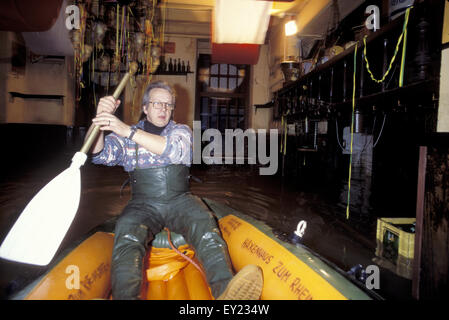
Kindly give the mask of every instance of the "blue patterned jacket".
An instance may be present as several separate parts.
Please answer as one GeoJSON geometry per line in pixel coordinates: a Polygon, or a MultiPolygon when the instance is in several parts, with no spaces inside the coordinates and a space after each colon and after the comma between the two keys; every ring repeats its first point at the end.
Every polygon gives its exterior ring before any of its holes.
{"type": "MultiPolygon", "coordinates": [[[[141,169],[166,166],[170,164],[182,164],[190,166],[192,159],[192,130],[186,125],[178,124],[171,120],[162,132],[161,136],[167,136],[167,144],[165,149],[161,155],[155,154],[138,145],[133,141],[127,138],[121,137],[114,133],[111,133],[106,136],[103,150],[99,153],[93,156],[92,163],[110,166],[123,166],[126,172],[132,171],[137,167],[141,169]]],[[[144,120],[140,120],[134,127],[144,130],[144,120]]]]}

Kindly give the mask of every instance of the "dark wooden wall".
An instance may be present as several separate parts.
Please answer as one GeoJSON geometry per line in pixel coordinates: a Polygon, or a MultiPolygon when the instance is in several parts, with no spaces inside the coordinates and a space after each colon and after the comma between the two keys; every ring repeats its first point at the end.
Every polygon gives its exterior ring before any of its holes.
{"type": "Polygon", "coordinates": [[[415,252],[415,258],[417,262],[415,266],[415,276],[413,280],[413,294],[415,298],[423,300],[449,298],[449,292],[449,133],[434,134],[424,142],[422,150],[425,178],[424,188],[418,187],[418,198],[424,199],[421,207],[418,200],[417,217],[417,226],[415,252]]]}

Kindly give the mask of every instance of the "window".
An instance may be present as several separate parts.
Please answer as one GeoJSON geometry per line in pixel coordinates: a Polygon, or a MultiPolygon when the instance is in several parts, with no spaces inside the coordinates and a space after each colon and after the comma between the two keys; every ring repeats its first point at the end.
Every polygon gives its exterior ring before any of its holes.
{"type": "Polygon", "coordinates": [[[215,128],[224,133],[225,129],[235,129],[239,128],[245,130],[247,126],[247,112],[249,101],[249,71],[250,69],[248,65],[221,64],[213,64],[211,61],[211,56],[207,54],[200,54],[198,62],[197,83],[197,92],[196,119],[201,121],[202,131],[211,128],[215,128]]]}

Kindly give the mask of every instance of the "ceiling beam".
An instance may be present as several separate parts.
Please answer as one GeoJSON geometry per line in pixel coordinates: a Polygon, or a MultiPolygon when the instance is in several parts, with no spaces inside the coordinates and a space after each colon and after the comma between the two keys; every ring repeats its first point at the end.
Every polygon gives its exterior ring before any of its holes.
{"type": "Polygon", "coordinates": [[[160,4],[161,8],[174,9],[192,10],[201,11],[210,11],[214,8],[215,4],[215,0],[200,0],[196,1],[188,0],[165,0],[160,4]]]}

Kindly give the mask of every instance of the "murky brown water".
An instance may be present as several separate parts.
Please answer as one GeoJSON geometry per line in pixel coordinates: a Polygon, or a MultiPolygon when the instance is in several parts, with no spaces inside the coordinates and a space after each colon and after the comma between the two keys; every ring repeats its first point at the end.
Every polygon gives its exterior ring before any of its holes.
{"type": "Polygon", "coordinates": [[[374,254],[375,242],[370,240],[368,235],[363,236],[352,231],[340,221],[331,215],[340,209],[318,194],[294,190],[279,177],[262,176],[258,175],[258,170],[249,168],[227,167],[221,166],[219,167],[210,167],[205,170],[193,171],[201,179],[203,183],[192,183],[192,190],[195,194],[225,203],[230,207],[267,223],[281,239],[286,239],[290,233],[295,230],[299,221],[306,220],[307,227],[304,239],[305,245],[334,263],[344,270],[348,270],[354,265],[360,263],[365,265],[370,263],[371,256],[369,252],[374,254]]]}
{"type": "MultiPolygon", "coordinates": [[[[285,239],[294,230],[300,220],[307,220],[307,227],[304,239],[304,245],[346,271],[356,264],[370,265],[375,251],[375,229],[369,229],[365,232],[357,231],[341,218],[343,208],[320,193],[300,191],[292,183],[283,181],[279,176],[259,176],[257,168],[249,166],[205,166],[192,168],[192,173],[196,178],[191,181],[191,189],[194,194],[221,202],[236,210],[266,222],[281,239],[285,239]]],[[[120,192],[122,184],[128,176],[121,168],[102,167],[87,163],[81,168],[82,184],[82,193],[77,215],[62,245],[64,247],[78,239],[84,234],[105,221],[118,215],[126,204],[130,194],[129,185],[120,192]]],[[[66,151],[50,157],[45,161],[23,168],[18,172],[4,174],[0,181],[0,239],[4,238],[15,220],[29,201],[46,183],[68,167],[74,152],[66,151]]],[[[36,267],[0,260],[0,298],[7,298],[10,293],[22,287],[45,269],[41,267],[36,267]]]]}

